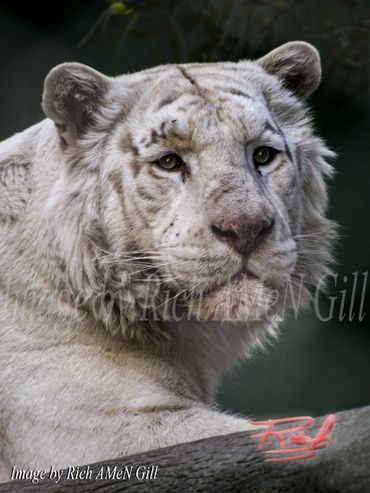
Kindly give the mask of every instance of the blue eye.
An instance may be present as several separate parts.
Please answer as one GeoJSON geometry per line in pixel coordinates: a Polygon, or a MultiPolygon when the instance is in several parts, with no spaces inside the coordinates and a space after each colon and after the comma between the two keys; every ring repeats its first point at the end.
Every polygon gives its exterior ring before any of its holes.
{"type": "Polygon", "coordinates": [[[253,158],[255,166],[263,166],[267,165],[271,163],[278,153],[279,151],[271,147],[266,146],[263,146],[256,148],[253,154],[253,158]]]}
{"type": "Polygon", "coordinates": [[[177,171],[181,170],[184,165],[184,163],[182,159],[176,154],[168,154],[155,161],[155,164],[167,171],[177,171]]]}

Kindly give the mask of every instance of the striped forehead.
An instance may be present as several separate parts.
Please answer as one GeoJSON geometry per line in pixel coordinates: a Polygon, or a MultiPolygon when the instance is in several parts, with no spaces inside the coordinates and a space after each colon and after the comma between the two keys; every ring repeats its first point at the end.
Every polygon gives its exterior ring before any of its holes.
{"type": "Polygon", "coordinates": [[[197,140],[201,139],[205,144],[207,140],[211,141],[223,134],[231,134],[236,138],[244,139],[252,138],[266,120],[267,111],[262,102],[247,92],[245,88],[230,85],[208,84],[203,83],[199,88],[190,86],[185,87],[177,85],[167,84],[162,87],[156,98],[151,98],[150,106],[146,108],[147,119],[144,115],[140,131],[148,134],[147,145],[158,142],[159,138],[165,138],[172,134],[183,135],[186,141],[186,133],[190,134],[189,138],[197,140]],[[150,121],[151,129],[146,128],[145,121],[150,121]]]}
{"type": "Polygon", "coordinates": [[[179,65],[168,73],[157,85],[157,100],[156,109],[158,110],[177,101],[184,95],[193,95],[202,100],[211,104],[229,101],[239,102],[234,98],[240,98],[253,101],[256,97],[251,88],[246,87],[245,81],[242,75],[236,75],[222,69],[214,70],[210,67],[206,65],[200,65],[200,67],[191,69],[179,65]]]}

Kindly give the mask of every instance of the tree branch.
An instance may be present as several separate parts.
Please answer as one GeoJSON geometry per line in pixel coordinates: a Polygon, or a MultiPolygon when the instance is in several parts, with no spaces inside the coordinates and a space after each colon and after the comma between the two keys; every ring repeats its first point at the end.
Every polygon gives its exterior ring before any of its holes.
{"type": "MultiPolygon", "coordinates": [[[[133,476],[130,480],[65,480],[57,485],[46,479],[34,485],[29,481],[14,481],[0,484],[0,492],[12,492],[23,493],[36,491],[47,492],[65,491],[92,492],[137,492],[146,491],[162,493],[167,492],[200,492],[223,493],[245,492],[272,493],[292,492],[297,493],[355,493],[370,493],[370,406],[337,413],[335,425],[329,436],[333,441],[327,448],[317,451],[316,457],[304,460],[284,462],[265,462],[265,457],[257,448],[258,440],[250,438],[251,432],[231,434],[160,449],[124,458],[107,461],[90,466],[93,479],[102,466],[121,469],[132,464],[134,472],[138,466],[158,466],[157,478],[153,480],[145,480],[141,481],[133,476]]],[[[325,418],[317,419],[307,432],[311,437],[318,431],[325,418]]]]}

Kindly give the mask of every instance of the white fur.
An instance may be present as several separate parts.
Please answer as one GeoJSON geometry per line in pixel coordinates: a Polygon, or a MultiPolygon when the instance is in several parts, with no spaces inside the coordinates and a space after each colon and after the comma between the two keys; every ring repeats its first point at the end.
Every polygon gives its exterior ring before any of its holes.
{"type": "MultiPolygon", "coordinates": [[[[246,62],[181,66],[168,66],[111,79],[78,65],[60,66],[46,82],[43,108],[57,125],[50,118],[3,142],[0,146],[0,238],[0,480],[7,480],[11,466],[41,468],[77,465],[220,434],[247,430],[248,420],[217,412],[212,397],[223,373],[275,335],[286,282],[302,277],[313,285],[327,270],[332,225],[325,217],[327,197],[323,177],[331,171],[324,159],[332,154],[313,134],[303,102],[283,86],[285,75],[271,73],[266,56],[261,63],[246,62]],[[247,212],[252,219],[263,210],[276,215],[275,231],[248,260],[248,266],[259,278],[236,277],[245,260],[214,237],[208,225],[229,214],[247,212]],[[255,145],[281,146],[285,149],[270,168],[263,169],[262,178],[245,168],[255,145]],[[186,179],[175,173],[167,173],[149,162],[174,149],[185,158],[192,172],[186,179]],[[165,290],[179,295],[191,318],[177,323],[165,311],[165,290]],[[150,289],[161,319],[140,320],[150,289]],[[152,138],[165,120],[179,136],[152,138]],[[68,112],[70,96],[83,106],[84,120],[68,112]],[[163,284],[149,283],[148,268],[155,269],[163,284]],[[216,204],[211,194],[224,187],[226,196],[216,204]],[[263,128],[269,119],[280,128],[275,133],[263,128]],[[191,308],[183,297],[191,291],[197,295],[191,308]],[[178,100],[157,108],[166,96],[178,100]],[[256,180],[264,180],[265,193],[256,186],[256,180]],[[237,91],[247,92],[251,97],[237,96],[237,91]],[[90,99],[101,90],[98,101],[90,99]],[[272,304],[274,294],[281,298],[272,304]]],[[[300,47],[289,46],[289,64],[300,47]]],[[[306,49],[317,65],[316,53],[306,49]]],[[[305,94],[319,81],[316,76],[305,94]]]]}

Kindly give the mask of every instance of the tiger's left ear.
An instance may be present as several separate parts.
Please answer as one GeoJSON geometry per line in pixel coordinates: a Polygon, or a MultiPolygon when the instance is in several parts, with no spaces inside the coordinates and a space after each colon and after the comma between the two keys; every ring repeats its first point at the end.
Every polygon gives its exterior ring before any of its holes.
{"type": "Polygon", "coordinates": [[[309,43],[298,41],[285,43],[256,61],[267,73],[276,76],[282,80],[284,86],[300,98],[305,98],[312,94],[317,88],[320,82],[321,76],[321,67],[320,56],[317,50],[309,43]]]}
{"type": "Polygon", "coordinates": [[[93,126],[100,106],[103,104],[104,98],[110,87],[110,81],[108,77],[85,65],[78,63],[64,63],[53,68],[46,77],[44,84],[44,90],[42,104],[45,114],[54,121],[64,141],[68,143],[72,143],[83,135],[87,130],[93,126]]]}

